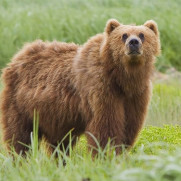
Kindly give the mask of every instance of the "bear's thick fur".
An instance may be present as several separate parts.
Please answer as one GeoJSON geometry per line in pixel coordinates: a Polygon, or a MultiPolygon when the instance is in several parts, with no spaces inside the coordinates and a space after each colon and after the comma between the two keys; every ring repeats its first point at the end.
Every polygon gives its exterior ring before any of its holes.
{"type": "MultiPolygon", "coordinates": [[[[73,137],[77,137],[86,131],[90,132],[98,141],[103,149],[108,142],[108,138],[112,140],[112,145],[123,145],[132,146],[144,122],[151,93],[151,84],[150,79],[153,70],[155,58],[160,53],[160,43],[157,25],[154,21],[150,20],[140,26],[120,24],[117,20],[111,19],[107,23],[104,33],[96,35],[89,40],[82,47],[72,43],[44,42],[38,40],[30,44],[26,44],[22,50],[14,56],[13,60],[3,71],[2,78],[4,82],[4,89],[1,96],[1,111],[2,115],[1,122],[3,130],[3,137],[8,146],[13,145],[17,153],[25,152],[27,148],[21,142],[27,145],[30,144],[30,136],[33,126],[33,115],[35,109],[39,114],[39,138],[44,136],[48,143],[56,146],[64,137],[69,131],[73,129],[72,133],[73,137]]],[[[88,134],[88,144],[94,147],[97,147],[93,137],[88,134]]],[[[65,149],[69,143],[68,136],[63,142],[65,149]]],[[[121,146],[116,148],[116,154],[121,153],[121,146]]]]}

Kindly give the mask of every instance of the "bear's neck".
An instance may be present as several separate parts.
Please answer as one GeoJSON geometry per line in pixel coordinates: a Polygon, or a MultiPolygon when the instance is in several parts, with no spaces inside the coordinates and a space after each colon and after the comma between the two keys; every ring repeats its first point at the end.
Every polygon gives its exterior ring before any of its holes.
{"type": "Polygon", "coordinates": [[[154,67],[152,64],[146,63],[144,63],[146,64],[141,66],[143,67],[139,67],[138,70],[126,70],[124,66],[116,67],[109,68],[109,70],[106,70],[107,78],[109,79],[110,85],[113,87],[111,88],[119,89],[120,92],[122,92],[127,95],[130,96],[137,94],[141,94],[146,88],[150,83],[151,77],[153,73],[154,67]]]}
{"type": "MultiPolygon", "coordinates": [[[[150,59],[144,60],[145,63],[141,65],[130,65],[130,67],[126,67],[121,63],[118,65],[113,64],[114,60],[110,57],[106,60],[104,60],[104,74],[107,80],[106,80],[111,87],[111,89],[116,89],[117,93],[118,91],[124,93],[125,95],[132,96],[136,94],[140,94],[150,85],[150,81],[153,73],[154,68],[153,61],[154,63],[153,57],[150,57],[150,59]]],[[[118,61],[121,62],[121,60],[118,61]]]]}
{"type": "Polygon", "coordinates": [[[151,75],[152,77],[154,67],[153,66],[151,63],[145,62],[146,63],[137,69],[139,70],[130,70],[128,73],[123,66],[122,70],[120,72],[120,77],[117,78],[116,83],[122,88],[125,93],[126,94],[131,95],[129,96],[136,94],[140,94],[150,85],[151,75]]]}

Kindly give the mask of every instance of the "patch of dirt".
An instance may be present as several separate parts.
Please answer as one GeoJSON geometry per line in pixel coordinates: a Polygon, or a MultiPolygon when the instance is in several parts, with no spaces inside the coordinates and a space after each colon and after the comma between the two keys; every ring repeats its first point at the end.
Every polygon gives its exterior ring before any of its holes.
{"type": "Polygon", "coordinates": [[[169,69],[164,73],[163,73],[156,71],[154,72],[153,81],[156,83],[167,83],[176,82],[181,85],[181,72],[177,71],[175,68],[171,68],[169,69]]]}

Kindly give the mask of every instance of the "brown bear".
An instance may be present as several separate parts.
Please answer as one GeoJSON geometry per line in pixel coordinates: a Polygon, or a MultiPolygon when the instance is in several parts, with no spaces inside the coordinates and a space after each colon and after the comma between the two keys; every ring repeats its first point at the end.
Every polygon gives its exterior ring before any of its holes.
{"type": "MultiPolygon", "coordinates": [[[[80,46],[73,43],[45,42],[38,40],[30,44],[26,44],[22,50],[15,55],[11,63],[3,70],[2,77],[4,84],[4,89],[1,96],[1,110],[2,116],[1,121],[3,132],[4,140],[8,147],[13,146],[17,153],[24,153],[28,148],[21,143],[28,145],[31,143],[30,137],[33,127],[33,114],[35,109],[39,114],[39,138],[45,137],[48,143],[52,145],[57,146],[69,131],[72,130],[72,136],[75,138],[88,131],[94,136],[87,135],[89,145],[96,148],[97,146],[93,136],[96,138],[101,148],[105,148],[109,139],[112,140],[112,146],[119,145],[116,149],[117,154],[121,152],[121,145],[132,146],[144,122],[151,93],[151,83],[150,79],[153,71],[155,58],[160,52],[160,43],[157,25],[153,20],[149,20],[142,26],[120,24],[117,20],[111,19],[107,23],[104,33],[95,35],[87,41],[84,45],[80,46]]],[[[65,148],[69,145],[69,138],[66,137],[63,142],[65,148]]],[[[76,143],[73,140],[72,144],[76,143]]],[[[93,154],[97,153],[94,150],[93,154]]]]}

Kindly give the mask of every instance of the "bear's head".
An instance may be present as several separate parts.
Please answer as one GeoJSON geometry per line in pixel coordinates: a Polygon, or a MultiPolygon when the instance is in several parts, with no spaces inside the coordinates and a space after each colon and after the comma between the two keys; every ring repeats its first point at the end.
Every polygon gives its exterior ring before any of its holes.
{"type": "Polygon", "coordinates": [[[154,61],[154,57],[160,54],[160,44],[159,33],[157,25],[153,20],[146,21],[143,25],[139,26],[133,25],[126,25],[120,24],[117,20],[113,19],[112,19],[107,22],[107,24],[105,30],[105,39],[104,44],[107,52],[109,52],[109,56],[111,56],[116,64],[120,64],[120,62],[127,66],[128,67],[137,67],[145,64],[145,62],[149,62],[153,63],[154,61]]]}

